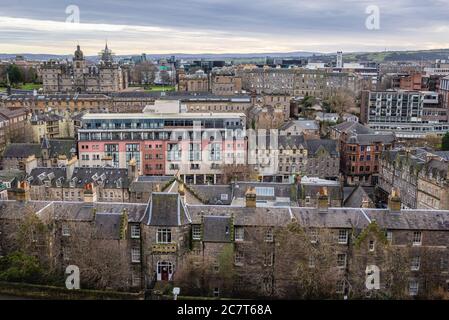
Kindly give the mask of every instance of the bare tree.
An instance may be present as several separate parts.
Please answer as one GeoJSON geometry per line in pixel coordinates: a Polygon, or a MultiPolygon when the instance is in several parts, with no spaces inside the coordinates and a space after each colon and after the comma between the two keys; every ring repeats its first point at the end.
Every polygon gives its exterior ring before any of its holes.
{"type": "Polygon", "coordinates": [[[346,112],[351,113],[356,113],[358,112],[354,95],[351,91],[344,89],[338,89],[328,100],[329,105],[332,111],[337,113],[341,115],[346,112]]]}
{"type": "Polygon", "coordinates": [[[131,82],[141,84],[154,84],[155,74],[157,70],[156,66],[151,62],[150,61],[146,61],[135,65],[131,71],[130,76],[131,78],[131,82]]]}
{"type": "Polygon", "coordinates": [[[234,181],[253,181],[257,180],[257,173],[251,165],[246,165],[240,164],[242,165],[223,165],[222,170],[222,179],[221,183],[228,184],[234,181]]]}
{"type": "Polygon", "coordinates": [[[64,260],[78,266],[80,270],[81,286],[96,289],[103,289],[126,290],[130,280],[131,268],[130,263],[131,258],[128,254],[127,246],[122,240],[103,239],[101,233],[100,235],[92,222],[74,222],[67,224],[70,231],[70,236],[67,242],[63,245],[62,249],[64,260]]]}

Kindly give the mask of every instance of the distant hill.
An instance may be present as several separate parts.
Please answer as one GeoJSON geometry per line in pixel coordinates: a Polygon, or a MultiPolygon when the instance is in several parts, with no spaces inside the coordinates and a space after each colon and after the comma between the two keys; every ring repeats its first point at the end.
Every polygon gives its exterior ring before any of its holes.
{"type": "MultiPolygon", "coordinates": [[[[151,59],[156,59],[173,56],[182,59],[194,60],[195,59],[212,59],[216,60],[225,59],[233,59],[231,58],[240,59],[256,58],[275,57],[283,58],[292,57],[309,57],[315,55],[321,55],[321,53],[307,52],[290,52],[286,53],[245,53],[243,54],[239,53],[217,54],[210,53],[198,54],[175,53],[165,54],[146,54],[147,57],[151,59]]],[[[62,55],[40,54],[1,54],[0,52],[0,59],[5,60],[14,59],[18,55],[22,56],[29,60],[45,61],[51,59],[64,59],[71,58],[73,55],[62,55]]],[[[116,58],[128,58],[137,55],[117,55],[116,58]]],[[[87,56],[86,58],[93,61],[98,60],[98,56],[87,56]]]]}
{"type": "MultiPolygon", "coordinates": [[[[191,60],[201,59],[214,60],[241,60],[245,61],[260,60],[266,57],[283,58],[313,58],[313,60],[320,60],[327,61],[335,58],[335,53],[304,52],[300,51],[295,52],[251,53],[238,53],[216,54],[211,53],[193,54],[180,53],[160,54],[146,54],[149,59],[157,59],[167,57],[174,56],[180,59],[191,60]]],[[[419,61],[423,60],[432,61],[436,59],[449,59],[449,49],[437,49],[435,50],[401,51],[369,52],[349,52],[344,54],[345,61],[373,61],[378,62],[411,61],[419,61]]],[[[29,60],[45,61],[51,59],[70,59],[72,55],[33,54],[17,54],[22,56],[29,60]]],[[[0,60],[7,60],[15,58],[16,54],[1,54],[0,52],[0,60]]],[[[140,55],[140,54],[134,55],[117,55],[116,58],[120,59],[140,55]]],[[[87,56],[87,60],[96,61],[100,58],[97,56],[87,56]]]]}
{"type": "Polygon", "coordinates": [[[436,50],[430,50],[408,51],[391,51],[381,52],[359,53],[349,53],[344,55],[345,62],[348,60],[353,61],[364,61],[387,62],[412,61],[433,61],[437,59],[449,59],[449,49],[438,49],[436,50]]]}

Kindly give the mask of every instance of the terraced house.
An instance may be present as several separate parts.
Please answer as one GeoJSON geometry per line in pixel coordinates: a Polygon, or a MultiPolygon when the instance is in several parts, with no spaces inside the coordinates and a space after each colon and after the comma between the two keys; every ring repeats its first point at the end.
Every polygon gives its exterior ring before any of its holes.
{"type": "Polygon", "coordinates": [[[316,207],[302,207],[259,205],[256,192],[250,188],[246,191],[243,205],[197,205],[184,203],[182,189],[177,193],[153,193],[148,204],[123,204],[95,202],[91,194],[85,193],[84,202],[42,202],[30,201],[26,191],[21,192],[20,201],[0,201],[0,252],[6,254],[17,248],[19,242],[14,240],[16,229],[22,223],[38,223],[43,221],[53,228],[49,233],[33,234],[36,252],[41,260],[60,270],[68,263],[79,264],[83,283],[99,287],[99,283],[94,281],[95,270],[100,264],[114,269],[113,278],[101,278],[107,286],[137,290],[164,291],[172,285],[179,286],[184,294],[208,296],[311,298],[315,297],[350,298],[439,298],[449,289],[449,253],[447,246],[449,239],[449,212],[429,210],[401,210],[401,199],[396,191],[390,195],[388,209],[354,208],[329,208],[326,189],[320,190],[316,207]],[[373,265],[380,269],[380,290],[368,290],[365,286],[366,268],[373,265]],[[87,248],[91,250],[89,255],[90,268],[85,269],[87,256],[78,254],[87,248]],[[117,263],[104,264],[111,259],[117,263]]]}
{"type": "Polygon", "coordinates": [[[380,198],[386,199],[392,188],[397,188],[400,192],[402,196],[404,208],[410,208],[444,210],[449,208],[449,204],[447,180],[447,175],[449,164],[446,151],[436,151],[416,148],[414,149],[407,149],[393,150],[386,152],[382,155],[378,189],[380,198]]]}

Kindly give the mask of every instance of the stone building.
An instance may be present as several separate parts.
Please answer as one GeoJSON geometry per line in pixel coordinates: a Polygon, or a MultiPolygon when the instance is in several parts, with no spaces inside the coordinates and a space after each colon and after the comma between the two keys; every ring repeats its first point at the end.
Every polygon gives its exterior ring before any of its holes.
{"type": "Polygon", "coordinates": [[[222,68],[220,69],[212,70],[211,77],[211,92],[216,95],[233,95],[242,92],[242,80],[240,77],[236,76],[234,70],[227,68],[222,68]]]}
{"type": "Polygon", "coordinates": [[[394,134],[379,134],[368,128],[360,124],[351,122],[345,122],[330,128],[330,137],[338,141],[341,161],[340,167],[345,178],[345,182],[349,185],[370,185],[374,186],[378,183],[379,163],[382,152],[393,149],[395,138],[394,134]]]}
{"type": "Polygon", "coordinates": [[[74,140],[56,140],[44,138],[40,143],[12,143],[7,146],[2,156],[2,160],[1,164],[4,170],[15,169],[26,171],[30,168],[39,166],[44,167],[56,167],[76,157],[77,153],[76,145],[74,140]]]}
{"type": "Polygon", "coordinates": [[[449,165],[446,152],[442,151],[431,151],[419,148],[413,149],[402,149],[385,152],[382,156],[381,161],[381,170],[379,175],[378,196],[384,201],[395,187],[401,194],[403,208],[444,210],[449,208],[447,178],[447,174],[449,165]]]}
{"type": "Polygon", "coordinates": [[[52,60],[45,62],[40,68],[42,75],[44,92],[49,93],[84,93],[88,92],[93,93],[103,93],[120,91],[128,87],[128,76],[127,71],[114,62],[112,52],[106,44],[105,49],[101,52],[99,65],[88,65],[83,53],[78,45],[71,62],[61,62],[52,60]]]}
{"type": "Polygon", "coordinates": [[[192,74],[186,74],[184,70],[178,70],[178,91],[183,92],[181,91],[194,92],[208,92],[210,88],[209,83],[209,76],[203,70],[199,70],[192,74]]]}
{"type": "Polygon", "coordinates": [[[449,162],[445,159],[441,158],[438,156],[430,156],[427,162],[418,175],[417,198],[417,208],[427,209],[444,210],[449,209],[449,187],[448,180],[449,162]]]}
{"type": "MultiPolygon", "coordinates": [[[[246,191],[244,205],[185,205],[182,195],[175,193],[153,193],[148,204],[123,204],[94,202],[88,193],[83,202],[30,201],[23,191],[21,201],[0,201],[0,251],[3,256],[17,250],[18,242],[13,240],[14,230],[26,216],[33,215],[53,229],[47,234],[39,234],[35,251],[42,262],[46,260],[63,273],[63,267],[72,261],[78,239],[76,226],[93,226],[97,232],[90,240],[99,246],[105,239],[109,247],[119,245],[127,261],[127,276],[121,280],[121,287],[130,290],[150,290],[155,294],[169,284],[182,287],[182,294],[236,298],[253,297],[303,299],[313,298],[396,299],[412,299],[416,298],[439,299],[447,289],[448,271],[449,211],[401,209],[400,193],[392,192],[387,209],[333,207],[329,205],[329,191],[321,187],[314,195],[317,200],[315,206],[300,207],[280,206],[257,206],[258,196],[251,188],[246,191]],[[367,268],[371,265],[378,266],[380,274],[379,290],[368,290],[365,285],[367,268]],[[318,286],[318,294],[310,289],[318,286]]],[[[118,278],[119,270],[115,270],[114,279],[118,278]]],[[[95,257],[93,249],[89,255],[95,257]]]]}
{"type": "Polygon", "coordinates": [[[76,167],[77,161],[70,161],[66,166],[57,168],[43,168],[39,167],[32,170],[25,178],[30,187],[30,196],[32,200],[59,201],[82,201],[86,192],[90,192],[93,198],[101,202],[118,202],[123,203],[131,201],[130,196],[130,184],[137,179],[137,169],[131,165],[128,169],[108,168],[109,167],[98,168],[82,168],[76,167]]]}

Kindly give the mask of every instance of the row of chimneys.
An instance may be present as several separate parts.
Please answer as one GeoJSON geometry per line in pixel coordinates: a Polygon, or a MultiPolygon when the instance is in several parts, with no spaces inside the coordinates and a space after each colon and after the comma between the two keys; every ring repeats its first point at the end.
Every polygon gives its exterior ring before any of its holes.
{"type": "MultiPolygon", "coordinates": [[[[327,187],[321,187],[317,195],[317,208],[320,213],[324,213],[328,212],[329,204],[330,200],[329,199],[328,191],[327,187]]],[[[393,188],[391,193],[388,199],[388,208],[390,212],[395,213],[401,211],[401,200],[398,188],[393,188]]],[[[256,208],[257,204],[257,198],[256,191],[254,187],[249,187],[245,194],[245,203],[246,207],[251,208],[256,208]]],[[[362,201],[362,208],[370,208],[370,203],[369,199],[364,198],[362,201]]]]}

